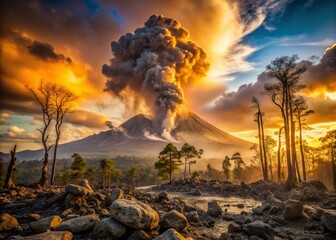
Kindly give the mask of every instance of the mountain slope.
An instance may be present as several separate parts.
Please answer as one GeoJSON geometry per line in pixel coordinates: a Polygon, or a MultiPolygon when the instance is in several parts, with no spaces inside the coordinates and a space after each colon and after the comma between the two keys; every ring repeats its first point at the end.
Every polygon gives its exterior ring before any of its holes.
{"type": "MultiPolygon", "coordinates": [[[[92,135],[82,139],[60,145],[58,153],[59,158],[70,157],[74,152],[78,152],[88,157],[94,157],[106,155],[113,156],[119,155],[140,156],[156,156],[169,141],[163,139],[157,129],[158,123],[140,114],[131,118],[122,124],[117,128],[92,135]]],[[[251,143],[233,136],[217,128],[193,113],[191,112],[178,116],[176,120],[176,127],[171,135],[177,140],[174,144],[180,147],[186,142],[204,150],[204,156],[209,157],[222,158],[226,155],[231,155],[235,152],[239,151],[243,155],[249,155],[249,149],[251,143]]],[[[44,151],[40,150],[32,151],[28,150],[17,153],[18,158],[22,160],[41,159],[44,151]]]]}

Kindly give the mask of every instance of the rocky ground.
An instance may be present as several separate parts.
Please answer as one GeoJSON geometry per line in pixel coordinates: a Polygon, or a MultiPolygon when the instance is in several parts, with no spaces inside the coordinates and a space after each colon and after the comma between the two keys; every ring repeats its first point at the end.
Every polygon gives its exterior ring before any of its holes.
{"type": "Polygon", "coordinates": [[[327,190],[322,183],[315,181],[302,183],[295,189],[288,191],[282,185],[272,182],[259,181],[251,184],[243,184],[237,185],[227,182],[208,181],[197,179],[186,179],[155,187],[150,193],[145,191],[115,188],[107,190],[92,190],[87,180],[82,180],[79,185],[69,184],[64,187],[52,187],[45,189],[36,189],[20,186],[10,190],[0,189],[0,239],[121,239],[130,240],[155,239],[159,240],[172,239],[305,239],[336,239],[336,194],[327,190]],[[200,198],[206,194],[214,194],[226,197],[233,196],[244,198],[253,198],[262,202],[260,206],[253,208],[251,212],[242,210],[240,214],[232,214],[225,211],[226,205],[213,201],[208,202],[207,209],[202,209],[188,204],[181,198],[171,197],[170,192],[183,192],[200,198]]]}

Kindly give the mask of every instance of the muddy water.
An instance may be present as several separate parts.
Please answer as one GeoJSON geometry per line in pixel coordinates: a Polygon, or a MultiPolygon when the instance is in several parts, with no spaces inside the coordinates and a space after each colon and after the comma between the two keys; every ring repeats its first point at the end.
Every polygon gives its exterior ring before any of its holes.
{"type": "MultiPolygon", "coordinates": [[[[240,214],[241,211],[252,212],[252,208],[254,208],[261,205],[261,202],[250,198],[228,197],[219,196],[219,195],[202,194],[202,196],[195,196],[189,193],[175,192],[168,192],[171,198],[178,198],[186,202],[188,205],[199,208],[203,210],[207,211],[208,206],[208,202],[213,201],[217,201],[220,206],[222,207],[223,211],[232,214],[240,214]]],[[[222,219],[217,219],[214,228],[206,228],[202,231],[206,236],[210,236],[213,238],[218,238],[222,233],[227,232],[229,222],[222,219]]],[[[151,193],[159,193],[149,188],[143,188],[141,189],[151,193]]]]}

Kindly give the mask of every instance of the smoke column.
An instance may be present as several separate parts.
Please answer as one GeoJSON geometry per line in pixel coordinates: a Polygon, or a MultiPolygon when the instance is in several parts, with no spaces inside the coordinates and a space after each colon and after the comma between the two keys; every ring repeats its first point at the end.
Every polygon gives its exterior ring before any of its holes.
{"type": "Polygon", "coordinates": [[[176,20],[158,15],[153,15],[147,21],[144,27],[136,29],[134,33],[128,33],[120,37],[118,41],[112,41],[111,46],[113,56],[109,64],[102,65],[102,72],[107,78],[105,90],[110,92],[115,96],[127,102],[127,94],[134,94],[145,102],[152,109],[155,116],[161,122],[161,136],[167,140],[171,139],[171,132],[175,127],[175,119],[179,106],[183,104],[184,100],[183,87],[205,75],[209,68],[209,64],[206,58],[205,52],[193,42],[189,41],[189,32],[176,20]]]}

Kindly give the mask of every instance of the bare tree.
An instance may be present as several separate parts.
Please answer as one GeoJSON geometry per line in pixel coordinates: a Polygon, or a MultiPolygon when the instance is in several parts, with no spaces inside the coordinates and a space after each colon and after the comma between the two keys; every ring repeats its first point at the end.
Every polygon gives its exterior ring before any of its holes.
{"type": "Polygon", "coordinates": [[[274,104],[280,108],[284,123],[286,150],[288,176],[286,182],[287,187],[291,188],[295,185],[296,179],[297,160],[295,142],[295,123],[293,119],[293,106],[292,101],[297,91],[303,88],[299,81],[300,77],[305,71],[305,67],[299,67],[296,62],[298,58],[296,55],[290,57],[286,56],[278,58],[270,62],[272,64],[267,65],[266,69],[270,77],[276,80],[276,83],[264,85],[266,94],[270,95],[274,104]]]}
{"type": "Polygon", "coordinates": [[[306,173],[305,158],[303,145],[302,130],[303,132],[304,123],[302,123],[306,120],[303,118],[315,112],[312,110],[308,110],[308,105],[305,99],[301,96],[299,96],[293,100],[294,109],[294,113],[298,123],[299,127],[299,137],[300,149],[302,166],[303,180],[306,181],[307,179],[306,173]]]}
{"type": "Polygon", "coordinates": [[[278,132],[276,132],[274,133],[278,135],[278,142],[277,159],[277,173],[278,181],[279,183],[282,179],[281,178],[281,154],[282,140],[281,135],[282,137],[282,131],[284,127],[280,127],[278,132]]]}
{"type": "Polygon", "coordinates": [[[51,97],[53,104],[55,108],[55,129],[56,137],[55,141],[53,157],[53,161],[51,177],[51,186],[52,184],[53,186],[56,169],[56,164],[57,152],[60,138],[61,134],[61,128],[63,124],[65,116],[69,113],[72,108],[74,103],[78,98],[70,89],[61,85],[56,84],[52,84],[51,87],[52,97],[51,97]]]}
{"type": "Polygon", "coordinates": [[[326,135],[325,136],[320,138],[319,140],[323,143],[323,147],[327,150],[328,154],[330,157],[331,162],[332,174],[333,180],[332,178],[333,186],[334,190],[336,190],[336,164],[335,166],[336,159],[335,161],[336,155],[336,130],[331,130],[333,131],[328,131],[326,135]]]}
{"type": "Polygon", "coordinates": [[[15,155],[16,155],[16,144],[13,149],[14,150],[10,150],[11,156],[11,160],[8,167],[6,176],[4,184],[4,187],[8,189],[14,187],[14,183],[12,177],[13,171],[15,170],[15,166],[16,162],[17,159],[15,155]]]}
{"type": "Polygon", "coordinates": [[[41,81],[39,86],[36,90],[31,88],[27,86],[27,88],[34,97],[39,104],[42,112],[43,127],[37,130],[41,133],[41,140],[43,145],[44,151],[44,157],[41,178],[38,183],[41,187],[46,187],[48,184],[48,168],[49,152],[52,145],[48,145],[48,140],[49,136],[48,132],[52,121],[55,114],[55,110],[54,106],[52,102],[52,84],[48,82],[41,81]]]}
{"type": "Polygon", "coordinates": [[[259,149],[260,154],[260,158],[262,169],[263,174],[263,178],[266,182],[268,179],[268,167],[265,142],[264,130],[263,125],[263,121],[262,116],[263,118],[263,113],[261,112],[259,100],[254,96],[253,96],[251,101],[254,105],[252,106],[254,107],[258,110],[257,111],[255,114],[255,121],[257,122],[258,126],[258,131],[259,145],[260,151],[259,149]]]}

